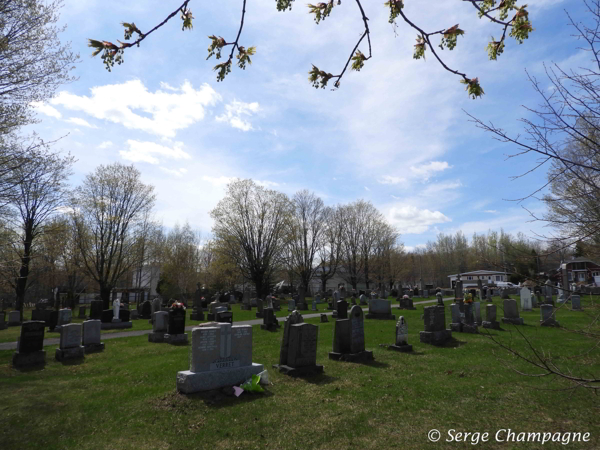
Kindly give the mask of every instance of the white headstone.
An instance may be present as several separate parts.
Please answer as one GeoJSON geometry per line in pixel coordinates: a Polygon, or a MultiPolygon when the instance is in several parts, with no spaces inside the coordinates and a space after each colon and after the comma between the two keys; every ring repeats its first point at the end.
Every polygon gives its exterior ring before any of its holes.
{"type": "Polygon", "coordinates": [[[167,332],[168,315],[168,311],[158,311],[153,314],[154,321],[153,319],[153,332],[167,332]]]}
{"type": "Polygon", "coordinates": [[[77,324],[67,324],[62,326],[60,330],[60,349],[63,349],[79,347],[81,345],[82,337],[82,325],[78,323],[77,324]]]}
{"type": "Polygon", "coordinates": [[[407,345],[407,338],[408,334],[407,325],[403,316],[400,316],[400,317],[397,323],[396,330],[396,345],[399,346],[403,345],[407,345]]]}
{"type": "Polygon", "coordinates": [[[523,287],[520,291],[521,303],[521,310],[526,311],[531,311],[532,309],[532,305],[531,292],[527,287],[523,287]]]}

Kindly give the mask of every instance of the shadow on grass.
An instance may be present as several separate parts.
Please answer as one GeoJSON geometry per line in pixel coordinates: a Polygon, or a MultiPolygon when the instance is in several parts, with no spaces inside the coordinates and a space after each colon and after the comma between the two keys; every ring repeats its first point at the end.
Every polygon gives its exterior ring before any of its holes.
{"type": "Polygon", "coordinates": [[[192,403],[197,402],[202,402],[208,407],[217,409],[221,408],[230,407],[259,400],[266,397],[268,398],[273,396],[274,394],[266,389],[261,393],[256,393],[244,392],[238,397],[224,393],[223,390],[217,390],[202,392],[191,394],[177,394],[187,397],[192,403]]]}
{"type": "Polygon", "coordinates": [[[12,368],[17,371],[23,373],[33,372],[40,371],[44,369],[45,369],[46,363],[44,362],[43,364],[39,364],[30,366],[22,367],[18,367],[11,365],[12,368]]]}
{"type": "Polygon", "coordinates": [[[354,364],[359,364],[371,367],[380,368],[389,368],[390,366],[389,364],[380,362],[380,361],[373,360],[371,361],[358,362],[354,364]]]}
{"type": "Polygon", "coordinates": [[[79,358],[77,359],[69,359],[61,361],[59,362],[64,366],[74,366],[83,364],[85,362],[85,358],[79,358]]]}
{"type": "Polygon", "coordinates": [[[317,385],[326,385],[338,380],[338,378],[330,376],[324,373],[315,375],[301,376],[295,377],[301,379],[309,383],[317,385]]]}
{"type": "Polygon", "coordinates": [[[443,344],[442,345],[438,345],[437,347],[442,348],[455,348],[463,346],[469,343],[466,341],[460,341],[453,337],[447,341],[443,344]]]}

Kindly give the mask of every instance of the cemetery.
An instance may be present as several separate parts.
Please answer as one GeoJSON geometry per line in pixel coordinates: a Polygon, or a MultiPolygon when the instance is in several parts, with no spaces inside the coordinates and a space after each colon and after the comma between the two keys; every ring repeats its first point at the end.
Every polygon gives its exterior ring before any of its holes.
{"type": "MultiPolygon", "coordinates": [[[[401,445],[406,448],[423,448],[423,439],[430,428],[458,428],[461,421],[483,429],[501,421],[503,428],[519,429],[522,420],[540,432],[560,429],[575,421],[584,430],[600,434],[600,423],[587,412],[596,409],[596,400],[581,390],[571,391],[569,401],[560,401],[564,393],[542,389],[565,386],[564,382],[544,378],[520,378],[514,370],[529,371],[526,363],[508,358],[506,364],[498,364],[498,349],[484,330],[477,334],[454,333],[440,345],[430,345],[432,337],[424,339],[422,333],[438,333],[451,326],[450,310],[453,302],[444,301],[448,319],[440,323],[439,307],[416,303],[416,311],[405,311],[398,321],[369,320],[353,306],[346,317],[322,323],[319,316],[296,311],[282,315],[283,325],[273,333],[261,332],[260,326],[209,322],[186,322],[192,328],[189,346],[156,345],[144,336],[105,339],[115,331],[103,332],[102,352],[87,352],[90,345],[100,346],[99,320],[83,321],[83,337],[80,324],[64,324],[59,345],[42,346],[43,339],[53,336],[44,332],[44,322],[25,322],[20,350],[0,350],[0,385],[4,407],[13,411],[4,423],[16,431],[4,437],[5,448],[31,448],[60,435],[64,446],[73,448],[103,446],[156,448],[163,445],[194,446],[200,432],[205,445],[253,448],[274,440],[279,448],[293,448],[300,439],[309,449],[327,446],[370,448],[401,445]],[[244,393],[236,398],[230,387],[242,385],[253,374],[268,372],[264,393],[244,393]],[[319,412],[319,425],[302,413],[307,407],[319,412]],[[68,360],[46,356],[70,351],[79,359],[68,360]],[[91,433],[77,433],[79,421],[89,421],[91,433]],[[342,426],[353,431],[330,435],[328,428],[342,426]],[[287,426],[288,433],[279,433],[282,416],[294,427],[287,426]],[[394,419],[404,411],[408,413],[400,429],[394,419]],[[378,422],[365,427],[366,417],[377,415],[378,422]],[[98,395],[91,397],[82,393],[93,386],[98,395]],[[470,404],[468,410],[455,407],[457,401],[470,404]],[[29,436],[25,446],[18,436],[21,431],[29,436]],[[25,357],[31,365],[27,370],[19,368],[25,357]],[[79,361],[76,365],[64,366],[71,361],[79,361]],[[79,345],[86,349],[84,359],[79,345]]],[[[531,341],[552,345],[557,357],[577,352],[582,338],[564,339],[556,327],[528,327],[524,332],[531,341]]],[[[575,327],[583,321],[580,313],[564,306],[553,311],[563,326],[575,327]]],[[[494,339],[515,344],[513,327],[518,325],[506,324],[489,328],[494,339]]],[[[494,297],[483,323],[498,324],[494,310],[503,304],[501,297],[494,297]]],[[[154,327],[166,333],[168,311],[158,311],[154,327]]],[[[540,311],[519,311],[527,323],[539,323],[540,311]]],[[[582,295],[582,302],[590,309],[598,308],[589,296],[582,295]]],[[[600,363],[590,360],[585,363],[590,371],[600,370],[600,363]]],[[[515,342],[525,352],[525,343],[515,342]]]]}
{"type": "Polygon", "coordinates": [[[305,4],[294,0],[246,1],[0,0],[0,450],[245,450],[600,449],[600,94],[600,0],[547,0],[331,1],[305,4]]]}

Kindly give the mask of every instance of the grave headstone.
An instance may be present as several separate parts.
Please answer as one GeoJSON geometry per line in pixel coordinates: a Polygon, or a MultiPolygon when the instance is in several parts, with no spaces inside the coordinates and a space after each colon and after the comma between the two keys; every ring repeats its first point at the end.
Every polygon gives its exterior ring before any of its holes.
{"type": "Polygon", "coordinates": [[[435,345],[441,345],[452,338],[451,330],[446,330],[445,315],[445,310],[444,306],[439,306],[435,306],[425,307],[423,317],[425,330],[419,332],[420,342],[435,345]]]}
{"type": "Polygon", "coordinates": [[[525,321],[520,317],[518,309],[516,300],[510,299],[505,299],[503,303],[504,309],[504,316],[501,321],[508,324],[523,325],[525,321]]]}
{"type": "Polygon", "coordinates": [[[280,327],[280,325],[275,315],[273,308],[264,308],[263,312],[264,314],[263,320],[263,324],[261,324],[261,329],[271,331],[273,331],[280,327]]]}
{"type": "Polygon", "coordinates": [[[91,353],[96,352],[103,351],[105,347],[103,342],[101,342],[101,324],[100,320],[88,320],[84,321],[82,325],[83,329],[83,338],[82,343],[84,347],[86,353],[91,353]]]}
{"type": "Polygon", "coordinates": [[[167,333],[164,336],[164,342],[174,345],[181,344],[188,344],[188,336],[185,332],[186,309],[179,307],[168,309],[167,333]]]}
{"type": "Polygon", "coordinates": [[[150,319],[150,323],[151,322],[152,314],[152,303],[148,300],[147,300],[142,303],[140,310],[141,308],[140,314],[140,318],[145,319],[150,319]]]}
{"type": "Polygon", "coordinates": [[[366,316],[367,319],[390,320],[395,320],[395,315],[391,315],[391,301],[384,299],[371,299],[369,302],[369,310],[366,316]]]}
{"type": "Polygon", "coordinates": [[[316,365],[316,355],[318,335],[318,326],[303,323],[303,317],[296,311],[287,318],[284,327],[284,335],[282,341],[280,353],[279,364],[273,366],[283,373],[293,376],[298,376],[314,374],[323,372],[323,366],[316,365]]]}
{"type": "Polygon", "coordinates": [[[84,358],[85,350],[84,346],[82,344],[82,325],[78,323],[73,323],[71,324],[66,324],[61,326],[60,333],[60,341],[59,348],[56,349],[55,354],[55,359],[58,361],[63,361],[84,358]]]}
{"type": "Polygon", "coordinates": [[[261,373],[264,369],[263,364],[252,363],[252,326],[248,325],[233,326],[229,324],[217,323],[211,323],[196,327],[192,330],[192,343],[190,351],[190,366],[189,370],[177,372],[177,390],[187,394],[241,384],[255,374],[261,373]]]}
{"type": "Polygon", "coordinates": [[[415,308],[413,303],[413,299],[408,297],[409,296],[405,294],[402,298],[399,299],[399,309],[415,310],[417,308],[415,308]]]}
{"type": "Polygon", "coordinates": [[[35,366],[44,365],[46,352],[43,350],[44,332],[45,323],[41,321],[27,321],[22,324],[20,335],[17,346],[17,350],[13,355],[12,363],[15,368],[23,368],[35,366]]]}
{"type": "Polygon", "coordinates": [[[337,314],[336,317],[339,319],[344,319],[348,318],[348,302],[343,299],[338,301],[336,306],[337,306],[336,310],[337,314]]]}
{"type": "Polygon", "coordinates": [[[412,351],[412,345],[409,345],[407,341],[408,335],[408,330],[406,322],[403,316],[400,317],[396,325],[395,344],[393,345],[385,346],[389,349],[402,352],[408,352],[412,351]]]}
{"type": "Polygon", "coordinates": [[[58,312],[58,320],[55,329],[58,330],[64,325],[70,324],[72,319],[72,312],[70,309],[64,308],[65,309],[60,309],[58,312]]]}
{"type": "MultiPolygon", "coordinates": [[[[553,288],[549,281],[549,279],[546,283],[544,293],[545,299],[545,303],[550,304],[554,304],[553,299],[553,288]]],[[[563,291],[561,290],[561,292],[565,292],[563,291]]]]}
{"type": "Polygon", "coordinates": [[[257,310],[256,314],[255,314],[257,318],[263,318],[264,316],[264,304],[263,300],[259,298],[258,300],[257,298],[257,310]]]}
{"type": "Polygon", "coordinates": [[[138,320],[139,318],[139,314],[138,310],[131,310],[130,313],[130,320],[138,320]]]}
{"type": "Polygon", "coordinates": [[[473,302],[473,310],[475,318],[475,321],[478,326],[481,326],[482,324],[481,306],[480,302],[473,302]]]}
{"type": "Polygon", "coordinates": [[[90,319],[97,320],[101,319],[103,308],[103,304],[102,300],[92,300],[90,304],[90,319]]]}
{"type": "Polygon", "coordinates": [[[21,325],[20,312],[18,311],[10,311],[8,315],[8,326],[17,326],[21,325]]]}
{"type": "Polygon", "coordinates": [[[230,323],[230,325],[233,321],[233,313],[232,311],[228,311],[226,307],[222,306],[223,307],[217,307],[215,310],[215,321],[219,323],[230,323]]]}
{"type": "Polygon", "coordinates": [[[579,295],[573,295],[575,294],[571,295],[571,309],[575,311],[582,311],[581,303],[581,299],[579,295]]]}
{"type": "Polygon", "coordinates": [[[464,322],[461,331],[467,333],[478,333],[477,323],[476,323],[474,315],[474,306],[472,302],[466,302],[464,305],[464,322]]]}
{"type": "Polygon", "coordinates": [[[148,336],[148,341],[156,343],[164,342],[164,336],[167,332],[168,322],[168,311],[158,311],[153,314],[153,331],[148,336]]]}
{"type": "Polygon", "coordinates": [[[359,298],[360,304],[361,305],[367,305],[367,297],[363,294],[361,294],[359,298]]]}
{"type": "Polygon", "coordinates": [[[547,304],[545,304],[540,306],[541,314],[541,318],[540,322],[541,326],[561,326],[555,319],[554,306],[547,304]]]}
{"type": "Polygon", "coordinates": [[[352,307],[349,319],[344,319],[336,320],[335,323],[333,343],[333,351],[329,353],[329,358],[333,360],[338,360],[354,362],[365,361],[371,361],[374,359],[372,351],[365,351],[364,326],[364,322],[362,308],[357,305],[352,307]]]}
{"type": "Polygon", "coordinates": [[[491,302],[492,302],[492,289],[488,288],[486,291],[486,299],[488,303],[491,302]]]}
{"type": "Polygon", "coordinates": [[[317,311],[317,301],[313,299],[312,304],[312,311],[317,311]]]}
{"type": "Polygon", "coordinates": [[[497,319],[497,305],[486,305],[486,320],[482,324],[484,328],[491,329],[495,329],[500,330],[500,325],[497,319]]]}
{"type": "Polygon", "coordinates": [[[520,291],[521,306],[521,310],[524,311],[532,311],[532,307],[533,307],[532,303],[531,292],[527,287],[523,287],[520,291]]]}
{"type": "Polygon", "coordinates": [[[288,311],[291,312],[295,310],[296,310],[296,305],[294,299],[289,299],[288,302],[288,311]]]}
{"type": "MultiPolygon", "coordinates": [[[[0,311],[0,330],[3,330],[7,328],[8,326],[7,322],[6,321],[6,315],[5,311],[0,311]]],[[[33,320],[35,320],[34,318],[33,320]]]]}
{"type": "Polygon", "coordinates": [[[322,314],[321,313],[320,318],[321,323],[327,323],[328,321],[327,315],[326,314],[322,314]]]}
{"type": "Polygon", "coordinates": [[[86,317],[86,308],[85,306],[81,306],[80,305],[79,310],[78,318],[83,319],[87,318],[86,317]]]}
{"type": "Polygon", "coordinates": [[[443,298],[443,294],[441,292],[437,292],[436,295],[437,301],[437,305],[442,306],[444,306],[443,298]]]}

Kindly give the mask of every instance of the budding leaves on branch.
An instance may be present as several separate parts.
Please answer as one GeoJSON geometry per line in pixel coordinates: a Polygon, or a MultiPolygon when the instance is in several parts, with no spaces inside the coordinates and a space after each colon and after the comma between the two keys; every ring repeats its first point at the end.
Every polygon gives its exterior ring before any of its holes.
{"type": "Polygon", "coordinates": [[[94,49],[91,57],[94,57],[101,53],[101,58],[103,61],[107,70],[110,72],[116,61],[119,66],[123,61],[123,48],[119,47],[112,43],[107,41],[101,41],[90,39],[88,39],[88,46],[94,49]]]}
{"type": "Polygon", "coordinates": [[[190,9],[185,9],[185,8],[181,10],[181,18],[183,22],[182,25],[182,31],[184,31],[187,29],[192,30],[193,26],[192,21],[194,18],[190,9]]]}
{"type": "Polygon", "coordinates": [[[364,61],[367,59],[365,55],[359,50],[358,49],[352,59],[353,62],[351,68],[356,71],[360,71],[364,66],[364,61]]]}
{"type": "Polygon", "coordinates": [[[418,35],[416,40],[417,42],[418,43],[413,46],[415,47],[413,57],[415,59],[421,59],[421,58],[425,59],[426,42],[424,37],[420,35],[418,35]]]}
{"type": "Polygon", "coordinates": [[[331,0],[327,3],[319,3],[316,5],[308,4],[309,12],[310,13],[315,15],[314,19],[317,24],[322,20],[323,20],[330,15],[332,10],[334,6],[334,0],[331,0]]]}
{"type": "Polygon", "coordinates": [[[216,59],[221,59],[221,51],[226,44],[225,38],[219,37],[213,35],[208,37],[211,39],[211,44],[208,48],[208,55],[207,60],[215,54],[216,59]]]}
{"type": "Polygon", "coordinates": [[[472,79],[463,79],[459,82],[466,85],[465,91],[466,89],[469,96],[475,99],[482,96],[484,92],[481,86],[480,86],[478,78],[474,78],[472,79]]]}
{"type": "Polygon", "coordinates": [[[278,11],[292,10],[292,4],[294,0],[276,0],[277,8],[278,11]]]}
{"type": "Polygon", "coordinates": [[[490,60],[497,60],[497,56],[503,53],[504,47],[505,45],[503,40],[499,41],[495,41],[493,37],[492,36],[492,41],[490,41],[487,47],[488,54],[490,60]]]}
{"type": "Polygon", "coordinates": [[[313,65],[312,69],[309,73],[309,80],[315,88],[326,88],[328,81],[334,76],[330,73],[328,73],[319,69],[314,65],[313,65]]]}
{"type": "Polygon", "coordinates": [[[402,0],[391,0],[389,1],[384,3],[385,6],[389,7],[390,11],[389,22],[390,24],[394,24],[396,19],[400,14],[400,10],[404,7],[403,2],[402,0]]]}
{"type": "Polygon", "coordinates": [[[526,9],[527,4],[523,6],[518,8],[513,22],[513,26],[511,31],[510,36],[514,38],[521,44],[529,37],[529,32],[534,31],[528,18],[528,13],[526,9]]]}
{"type": "Polygon", "coordinates": [[[453,50],[456,46],[458,36],[464,35],[464,30],[460,29],[458,23],[452,27],[446,30],[442,34],[442,38],[439,47],[443,50],[445,46],[449,50],[453,50]]]}

